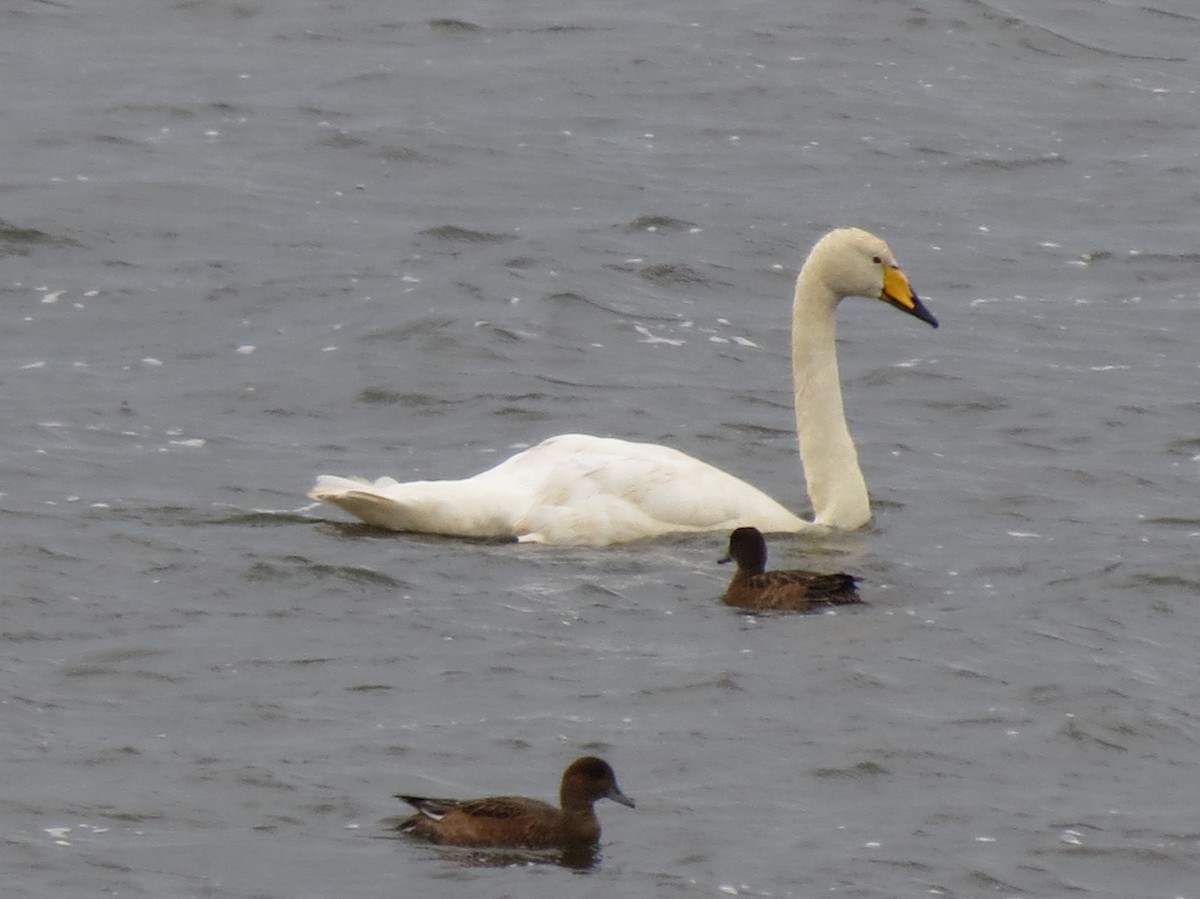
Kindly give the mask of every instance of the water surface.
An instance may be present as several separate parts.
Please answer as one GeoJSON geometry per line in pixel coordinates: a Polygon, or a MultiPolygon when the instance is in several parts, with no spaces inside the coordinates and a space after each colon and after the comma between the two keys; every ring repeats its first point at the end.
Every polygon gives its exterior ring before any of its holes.
{"type": "Polygon", "coordinates": [[[0,13],[4,87],[0,229],[5,334],[0,529],[7,565],[1,636],[6,896],[277,897],[449,895],[1196,897],[1200,871],[1192,782],[1199,750],[1196,340],[1198,17],[1190,2],[992,2],[753,4],[116,3],[21,2],[0,13]],[[318,472],[430,477],[467,475],[546,435],[579,430],[669,443],[736,473],[800,510],[805,501],[791,425],[787,328],[792,278],[812,241],[834,224],[858,224],[886,236],[943,328],[937,331],[862,299],[843,304],[839,337],[847,406],[876,508],[871,530],[830,538],[773,540],[772,562],[859,573],[867,606],[824,616],[747,618],[721,607],[723,535],[685,537],[608,550],[557,549],[379,534],[303,497],[318,472]],[[472,866],[386,834],[394,793],[554,795],[561,768],[582,753],[607,757],[638,809],[601,804],[602,855],[585,876],[553,865],[472,866]]]}

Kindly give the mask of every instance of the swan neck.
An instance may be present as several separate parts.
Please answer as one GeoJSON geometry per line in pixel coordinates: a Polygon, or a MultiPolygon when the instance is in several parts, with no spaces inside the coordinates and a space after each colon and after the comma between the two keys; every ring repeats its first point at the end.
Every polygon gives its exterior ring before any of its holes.
{"type": "Polygon", "coordinates": [[[870,519],[869,500],[856,449],[845,418],[836,348],[836,308],[840,297],[813,271],[811,263],[807,263],[797,279],[793,313],[792,355],[796,422],[802,463],[816,523],[846,529],[861,527],[870,519]]]}

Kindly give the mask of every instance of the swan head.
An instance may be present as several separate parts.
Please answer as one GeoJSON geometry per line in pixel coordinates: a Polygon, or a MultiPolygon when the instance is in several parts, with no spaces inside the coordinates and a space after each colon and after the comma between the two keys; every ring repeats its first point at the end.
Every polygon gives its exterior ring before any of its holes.
{"type": "Polygon", "coordinates": [[[936,328],[938,323],[916,294],[887,243],[877,236],[858,228],[840,228],[829,232],[815,245],[803,269],[811,269],[836,301],[848,296],[860,296],[876,298],[918,318],[936,328]]]}

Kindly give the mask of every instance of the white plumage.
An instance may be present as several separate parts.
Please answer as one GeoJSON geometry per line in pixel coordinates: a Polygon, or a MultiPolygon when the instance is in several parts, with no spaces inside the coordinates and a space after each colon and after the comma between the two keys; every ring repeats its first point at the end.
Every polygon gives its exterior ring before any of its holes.
{"type": "Polygon", "coordinates": [[[475,476],[461,480],[399,482],[389,476],[373,481],[322,474],[308,496],[333,503],[367,523],[394,530],[471,537],[510,537],[529,542],[602,546],[679,532],[726,531],[749,525],[765,532],[795,532],[815,524],[852,530],[867,523],[871,517],[866,487],[844,416],[835,345],[836,305],[846,295],[876,297],[937,327],[937,322],[913,292],[885,242],[863,230],[850,228],[831,231],[815,245],[797,279],[793,306],[792,355],[797,428],[814,521],[805,521],[754,487],[725,472],[666,446],[578,434],[554,436],[475,476]]]}

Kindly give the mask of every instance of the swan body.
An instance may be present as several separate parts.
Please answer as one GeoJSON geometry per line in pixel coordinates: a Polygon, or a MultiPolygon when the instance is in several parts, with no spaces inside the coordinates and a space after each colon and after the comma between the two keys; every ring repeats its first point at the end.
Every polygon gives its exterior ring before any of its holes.
{"type": "Polygon", "coordinates": [[[387,477],[370,482],[322,475],[309,496],[329,500],[368,523],[394,530],[471,537],[511,536],[528,542],[603,545],[677,532],[719,530],[754,523],[771,531],[794,531],[804,527],[805,522],[760,491],[729,474],[670,447],[580,434],[554,436],[475,476],[464,480],[399,482],[387,477]]]}
{"type": "Polygon", "coordinates": [[[860,528],[871,519],[867,489],[844,415],[835,344],[836,306],[843,297],[857,295],[877,298],[937,327],[937,321],[916,296],[885,241],[858,228],[844,228],[829,232],[815,245],[797,278],[793,304],[792,355],[796,418],[801,457],[814,514],[812,522],[802,519],[751,485],[715,467],[666,446],[578,434],[554,436],[477,475],[461,480],[399,482],[387,476],[374,481],[322,474],[308,496],[332,503],[367,523],[392,530],[469,537],[506,537],[528,542],[601,546],[676,533],[727,530],[750,525],[767,532],[796,532],[815,525],[846,529],[860,528]]]}

